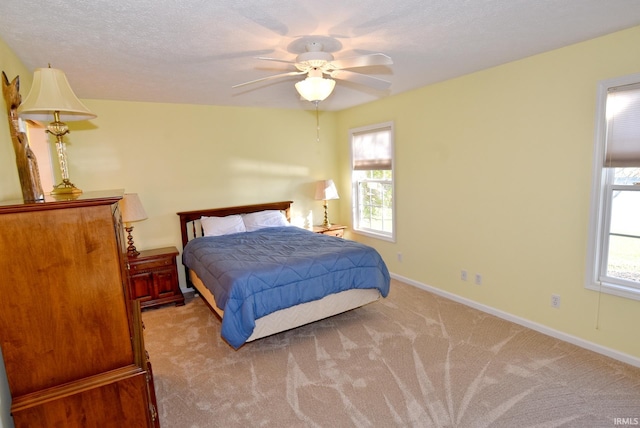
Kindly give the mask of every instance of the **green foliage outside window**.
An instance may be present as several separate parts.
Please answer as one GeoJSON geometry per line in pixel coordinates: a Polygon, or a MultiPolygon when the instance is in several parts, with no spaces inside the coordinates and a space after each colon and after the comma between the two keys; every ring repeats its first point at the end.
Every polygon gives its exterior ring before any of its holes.
{"type": "Polygon", "coordinates": [[[609,234],[606,275],[612,277],[634,282],[640,283],[640,185],[635,183],[640,183],[640,168],[614,168],[614,185],[618,185],[612,193],[611,216],[609,234]]]}
{"type": "Polygon", "coordinates": [[[392,170],[369,170],[367,171],[357,171],[355,174],[358,192],[359,209],[360,228],[391,233],[393,230],[393,220],[392,215],[393,199],[392,170]]]}

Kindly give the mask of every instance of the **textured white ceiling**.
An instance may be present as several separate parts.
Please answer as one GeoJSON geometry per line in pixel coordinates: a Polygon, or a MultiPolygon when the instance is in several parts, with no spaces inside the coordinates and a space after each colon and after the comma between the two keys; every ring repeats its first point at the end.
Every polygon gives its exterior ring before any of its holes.
{"type": "Polygon", "coordinates": [[[314,105],[299,99],[293,84],[303,78],[296,76],[233,89],[232,85],[295,69],[284,63],[261,61],[254,57],[263,56],[293,60],[301,48],[300,37],[319,36],[333,46],[335,59],[380,51],[392,57],[394,65],[360,68],[356,71],[392,81],[390,90],[380,91],[339,80],[333,94],[319,105],[322,110],[338,110],[596,37],[640,24],[640,0],[287,0],[3,0],[0,4],[0,36],[29,69],[50,66],[64,70],[76,94],[81,98],[239,106],[309,109],[314,105]]]}

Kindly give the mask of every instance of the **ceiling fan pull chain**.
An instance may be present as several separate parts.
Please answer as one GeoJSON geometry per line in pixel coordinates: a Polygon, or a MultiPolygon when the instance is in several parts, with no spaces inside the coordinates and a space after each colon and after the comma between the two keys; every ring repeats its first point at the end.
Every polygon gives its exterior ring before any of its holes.
{"type": "Polygon", "coordinates": [[[314,101],[316,112],[316,122],[317,138],[317,142],[320,142],[320,135],[319,116],[318,107],[319,101],[314,101]]]}

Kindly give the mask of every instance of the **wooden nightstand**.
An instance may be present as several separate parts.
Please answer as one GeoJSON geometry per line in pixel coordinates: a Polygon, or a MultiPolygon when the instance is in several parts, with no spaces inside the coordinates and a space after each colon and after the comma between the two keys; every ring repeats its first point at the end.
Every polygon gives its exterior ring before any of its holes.
{"type": "Polygon", "coordinates": [[[344,234],[344,230],[346,229],[346,226],[335,224],[333,224],[328,227],[320,226],[313,226],[313,232],[327,235],[334,236],[342,238],[344,234]]]}
{"type": "Polygon", "coordinates": [[[138,256],[128,257],[128,269],[130,282],[131,298],[139,300],[141,308],[156,306],[171,303],[178,305],[184,305],[184,297],[179,286],[176,257],[179,253],[175,247],[167,247],[157,249],[142,251],[138,256]]]}

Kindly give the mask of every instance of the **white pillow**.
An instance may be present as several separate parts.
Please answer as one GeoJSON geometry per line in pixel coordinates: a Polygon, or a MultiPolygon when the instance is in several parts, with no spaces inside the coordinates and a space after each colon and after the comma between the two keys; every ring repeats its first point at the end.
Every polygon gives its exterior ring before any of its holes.
{"type": "Polygon", "coordinates": [[[243,232],[247,232],[241,215],[230,215],[225,217],[208,217],[204,216],[200,219],[203,230],[204,236],[217,236],[243,232]]]}
{"type": "Polygon", "coordinates": [[[266,210],[258,212],[245,214],[242,216],[246,230],[249,232],[269,227],[277,227],[290,226],[285,216],[281,211],[275,210],[266,210]]]}

